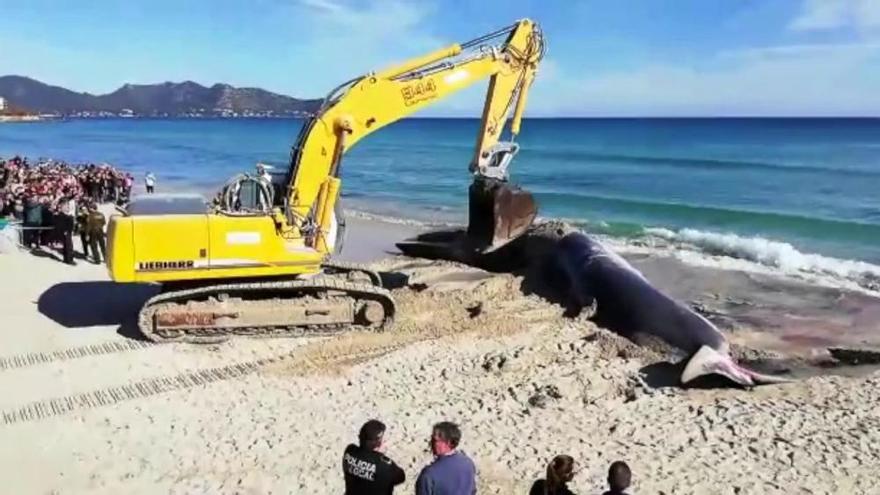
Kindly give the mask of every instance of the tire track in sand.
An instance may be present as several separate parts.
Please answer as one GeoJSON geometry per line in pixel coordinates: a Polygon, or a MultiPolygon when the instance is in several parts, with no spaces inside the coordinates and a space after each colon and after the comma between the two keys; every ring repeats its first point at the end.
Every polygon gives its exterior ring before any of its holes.
{"type": "Polygon", "coordinates": [[[403,347],[401,344],[369,348],[354,352],[316,359],[309,359],[298,350],[266,358],[223,366],[170,375],[156,377],[68,396],[37,401],[0,412],[4,425],[40,420],[73,412],[110,405],[169,392],[184,390],[203,385],[240,378],[253,373],[269,365],[292,359],[305,358],[311,366],[327,366],[356,363],[375,358],[403,347]]]}
{"type": "Polygon", "coordinates": [[[236,378],[252,373],[261,367],[278,358],[268,358],[260,360],[172,375],[162,376],[64,397],[37,401],[0,413],[5,425],[38,420],[64,414],[69,412],[116,404],[121,402],[194,387],[236,378]]]}
{"type": "Polygon", "coordinates": [[[141,349],[154,346],[154,342],[135,340],[125,340],[123,341],[110,341],[102,343],[76,347],[48,352],[23,353],[0,358],[0,371],[4,371],[23,368],[55,362],[73,360],[87,357],[141,349]]]}

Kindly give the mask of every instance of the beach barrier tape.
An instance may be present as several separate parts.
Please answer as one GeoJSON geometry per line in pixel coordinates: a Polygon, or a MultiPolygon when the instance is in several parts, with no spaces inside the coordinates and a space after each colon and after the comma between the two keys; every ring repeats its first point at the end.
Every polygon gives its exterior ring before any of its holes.
{"type": "MultiPolygon", "coordinates": [[[[59,398],[37,401],[0,413],[4,425],[40,420],[76,411],[111,405],[124,401],[147,397],[163,393],[184,390],[195,387],[238,378],[251,374],[268,365],[291,358],[295,358],[298,350],[287,353],[257,360],[173,375],[163,376],[59,398]]],[[[399,343],[365,350],[307,361],[311,365],[352,362],[356,362],[381,356],[405,346],[399,343]]]]}
{"type": "Polygon", "coordinates": [[[154,342],[130,339],[122,341],[111,341],[49,352],[24,353],[7,357],[0,357],[0,371],[23,368],[60,361],[64,361],[92,356],[109,354],[141,349],[156,345],[154,342]]]}

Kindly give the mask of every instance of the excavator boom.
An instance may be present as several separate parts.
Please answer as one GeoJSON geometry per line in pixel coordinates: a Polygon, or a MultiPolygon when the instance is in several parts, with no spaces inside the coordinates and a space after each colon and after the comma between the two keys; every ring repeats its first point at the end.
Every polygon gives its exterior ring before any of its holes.
{"type": "Polygon", "coordinates": [[[420,110],[478,81],[489,79],[480,128],[470,169],[475,181],[469,189],[469,232],[475,244],[486,250],[494,249],[522,234],[536,216],[536,206],[530,194],[508,184],[508,166],[519,147],[513,142],[519,130],[528,92],[544,52],[544,43],[540,28],[530,20],[522,20],[513,25],[463,44],[455,44],[396,66],[354,79],[334,90],[326,99],[320,111],[305,124],[292,153],[287,195],[290,207],[299,217],[313,216],[320,229],[327,202],[334,203],[344,153],[367,135],[420,110]],[[500,141],[508,120],[511,141],[500,141]]]}

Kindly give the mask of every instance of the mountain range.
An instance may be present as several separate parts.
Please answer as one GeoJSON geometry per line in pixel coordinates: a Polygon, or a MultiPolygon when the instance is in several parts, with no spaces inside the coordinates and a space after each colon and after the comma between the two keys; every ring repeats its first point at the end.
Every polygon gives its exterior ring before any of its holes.
{"type": "Polygon", "coordinates": [[[54,86],[23,76],[9,75],[0,77],[0,96],[6,99],[8,105],[33,112],[48,113],[70,116],[110,116],[115,115],[140,116],[300,116],[316,111],[322,100],[299,99],[257,88],[239,88],[220,83],[207,87],[191,81],[177,83],[169,82],[157,84],[126,84],[113,92],[101,95],[76,92],[62,87],[54,86]]]}

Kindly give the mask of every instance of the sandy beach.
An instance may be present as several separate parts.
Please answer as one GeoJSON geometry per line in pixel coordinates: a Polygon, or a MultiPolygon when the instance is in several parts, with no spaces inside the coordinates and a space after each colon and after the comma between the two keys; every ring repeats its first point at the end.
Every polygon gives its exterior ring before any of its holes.
{"type": "Polygon", "coordinates": [[[522,291],[522,278],[511,274],[495,274],[448,262],[413,259],[394,255],[393,242],[413,234],[416,227],[351,217],[346,257],[382,271],[399,306],[397,321],[387,332],[298,339],[236,339],[220,345],[149,344],[140,339],[134,321],[138,306],[157,289],[149,286],[116,286],[109,281],[104,268],[79,259],[76,267],[24,253],[0,255],[0,391],[0,454],[7,493],[342,493],[341,454],[366,419],[381,418],[389,427],[387,453],[405,469],[408,481],[396,491],[410,494],[419,469],[431,460],[426,441],[432,424],[443,419],[461,423],[464,434],[462,448],[477,463],[479,493],[525,493],[555,454],[571,454],[582,468],[572,484],[576,493],[601,493],[608,464],[625,459],[634,471],[633,493],[717,494],[750,493],[878,493],[874,477],[880,465],[880,373],[869,367],[821,367],[824,348],[834,346],[870,347],[880,345],[880,299],[749,273],[688,266],[673,257],[634,250],[623,254],[650,279],[676,298],[696,304],[725,331],[743,357],[771,357],[798,377],[793,383],[752,389],[681,389],[675,386],[668,354],[633,344],[581,318],[564,318],[562,308],[522,291]]]}
{"type": "Polygon", "coordinates": [[[366,0],[190,2],[0,2],[0,156],[0,495],[158,494],[425,495],[880,495],[880,90],[880,0],[553,2],[366,0]]]}

